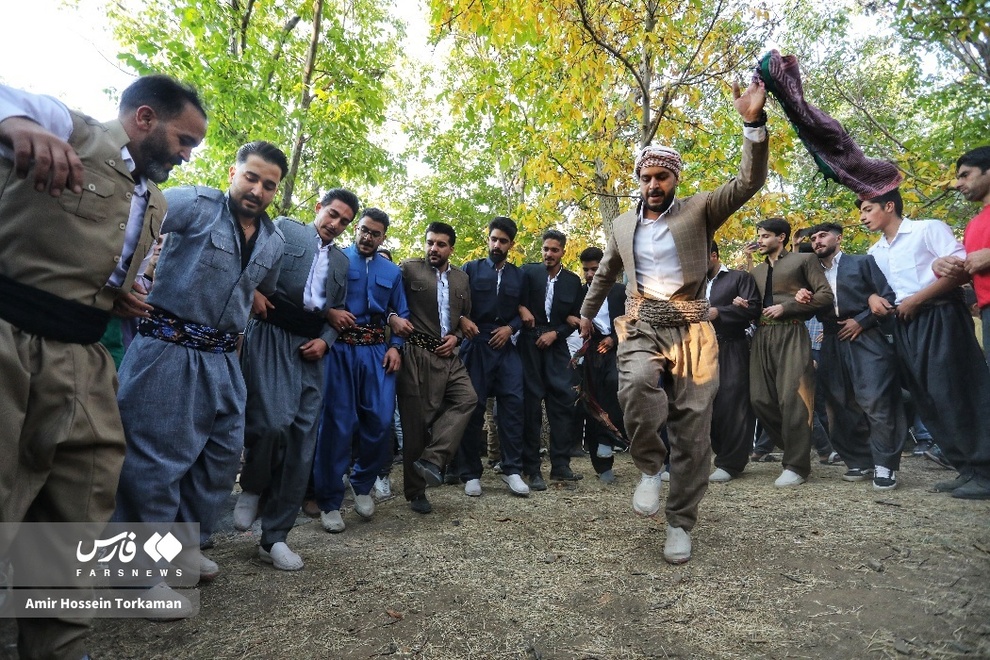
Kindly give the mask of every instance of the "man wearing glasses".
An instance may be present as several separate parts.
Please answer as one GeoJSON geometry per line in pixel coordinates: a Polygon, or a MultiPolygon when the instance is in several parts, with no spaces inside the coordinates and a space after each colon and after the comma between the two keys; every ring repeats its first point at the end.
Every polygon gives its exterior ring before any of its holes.
{"type": "Polygon", "coordinates": [[[343,532],[345,526],[340,510],[345,490],[343,478],[347,474],[354,496],[354,511],[368,521],[373,515],[375,507],[370,492],[381,470],[391,458],[391,426],[395,403],[395,374],[401,366],[400,348],[404,341],[398,334],[408,323],[409,314],[399,267],[377,253],[389,226],[389,216],[378,208],[366,208],[357,225],[354,243],[343,251],[348,260],[346,306],[336,317],[338,337],[327,354],[323,418],[313,468],[314,484],[324,530],[334,533],[343,532]],[[393,332],[387,343],[385,327],[391,316],[393,332]]]}

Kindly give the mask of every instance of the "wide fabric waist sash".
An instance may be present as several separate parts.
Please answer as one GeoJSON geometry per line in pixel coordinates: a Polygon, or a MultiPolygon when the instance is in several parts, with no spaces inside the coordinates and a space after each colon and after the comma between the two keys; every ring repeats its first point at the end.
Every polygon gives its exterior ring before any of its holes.
{"type": "Polygon", "coordinates": [[[86,345],[98,342],[106,331],[111,316],[109,312],[77,302],[68,300],[40,289],[21,283],[0,274],[0,317],[25,332],[60,342],[86,345]]]}
{"type": "Polygon", "coordinates": [[[669,301],[660,301],[639,297],[632,297],[627,299],[625,312],[627,317],[661,327],[678,327],[696,323],[709,321],[709,304],[707,300],[669,301]]]}
{"type": "Polygon", "coordinates": [[[138,327],[138,332],[143,336],[154,338],[204,352],[217,353],[232,352],[236,349],[240,335],[236,333],[227,333],[206,325],[195,323],[181,319],[164,310],[156,308],[150,314],[149,318],[142,319],[138,327]]]}
{"type": "Polygon", "coordinates": [[[269,299],[275,307],[268,310],[266,317],[262,320],[278,327],[292,334],[311,339],[315,339],[323,334],[325,319],[319,312],[308,311],[297,306],[282,294],[276,294],[269,299]]]}

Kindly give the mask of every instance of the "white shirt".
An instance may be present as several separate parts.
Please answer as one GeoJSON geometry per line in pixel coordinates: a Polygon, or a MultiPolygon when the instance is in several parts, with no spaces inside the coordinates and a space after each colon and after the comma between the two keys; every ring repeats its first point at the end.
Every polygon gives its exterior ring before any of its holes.
{"type": "Polygon", "coordinates": [[[439,314],[440,336],[445,338],[450,332],[449,286],[448,281],[449,266],[441,273],[437,268],[433,268],[437,278],[437,299],[439,314]]]}
{"type": "Polygon", "coordinates": [[[322,239],[317,235],[317,251],[308,276],[303,295],[303,306],[306,310],[315,311],[321,311],[326,303],[326,280],[329,268],[329,255],[332,243],[324,245],[322,239]]]}
{"type": "Polygon", "coordinates": [[[825,276],[834,294],[834,310],[837,316],[838,314],[838,304],[837,281],[837,268],[842,254],[841,250],[836,250],[833,256],[831,268],[827,268],[822,264],[825,276]]]}
{"type": "Polygon", "coordinates": [[[598,313],[593,320],[594,327],[603,335],[608,336],[611,332],[608,300],[607,296],[603,301],[602,305],[598,313]]]}
{"type": "Polygon", "coordinates": [[[665,216],[669,213],[669,208],[656,219],[645,219],[642,208],[634,234],[634,256],[636,284],[639,291],[647,298],[666,301],[684,284],[684,278],[675,243],[665,216]]]}
{"type": "Polygon", "coordinates": [[[895,293],[895,303],[900,304],[903,300],[934,283],[937,279],[932,270],[932,264],[938,257],[955,256],[965,260],[965,249],[945,223],[938,220],[911,220],[904,218],[892,242],[883,235],[868,251],[875,259],[895,293]]]}
{"type": "MultiPolygon", "coordinates": [[[[67,107],[53,97],[33,94],[0,84],[0,121],[13,117],[25,117],[34,121],[61,139],[67,140],[71,137],[73,128],[72,119],[67,107]]],[[[142,177],[136,183],[131,199],[129,215],[124,232],[124,244],[117,264],[107,281],[107,285],[118,288],[122,285],[134,254],[140,236],[149,197],[146,180],[142,177]]],[[[135,170],[135,163],[126,146],[121,148],[121,158],[131,173],[135,170]]],[[[8,160],[13,160],[13,150],[0,143],[0,156],[8,160]]]]}
{"type": "Polygon", "coordinates": [[[706,289],[706,299],[710,300],[712,286],[714,281],[720,274],[724,272],[729,272],[725,264],[720,264],[720,267],[718,271],[715,276],[707,280],[706,289]]]}
{"type": "Polygon", "coordinates": [[[556,276],[552,277],[548,275],[544,308],[547,320],[550,322],[551,313],[555,284],[562,270],[562,266],[558,271],[556,276]]]}

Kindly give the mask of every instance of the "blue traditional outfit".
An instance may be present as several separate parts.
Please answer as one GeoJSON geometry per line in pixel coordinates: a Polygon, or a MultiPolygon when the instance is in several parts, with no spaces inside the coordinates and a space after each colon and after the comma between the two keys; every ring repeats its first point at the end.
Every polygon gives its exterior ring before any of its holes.
{"type": "Polygon", "coordinates": [[[322,512],[339,510],[344,496],[343,476],[348,473],[352,460],[352,445],[356,439],[356,454],[350,482],[357,495],[368,494],[381,470],[391,458],[391,428],[395,405],[395,373],[387,374],[383,364],[388,347],[402,347],[403,340],[393,334],[386,344],[385,328],[388,315],[393,312],[408,320],[409,314],[399,266],[379,255],[364,258],[353,245],[343,250],[348,259],[346,308],[355,318],[357,327],[343,331],[327,354],[325,388],[330,395],[325,397],[322,422],[313,469],[316,499],[322,512]]]}

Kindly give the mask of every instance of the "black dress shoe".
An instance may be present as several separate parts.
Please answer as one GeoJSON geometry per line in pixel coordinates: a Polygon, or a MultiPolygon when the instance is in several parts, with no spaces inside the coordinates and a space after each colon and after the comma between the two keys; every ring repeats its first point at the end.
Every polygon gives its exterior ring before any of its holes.
{"type": "Polygon", "coordinates": [[[444,484],[444,479],[439,467],[430,462],[423,459],[419,459],[413,463],[413,469],[425,480],[427,487],[436,487],[444,484]]]}
{"type": "Polygon", "coordinates": [[[577,481],[582,479],[583,475],[574,472],[568,467],[562,467],[551,470],[550,475],[551,480],[568,481],[577,481]]]}
{"type": "Polygon", "coordinates": [[[410,508],[414,511],[421,514],[428,514],[432,512],[432,506],[426,495],[417,495],[409,503],[410,508]]]}
{"type": "Polygon", "coordinates": [[[530,476],[529,483],[530,489],[534,491],[543,491],[547,490],[547,485],[540,473],[530,476]]]}
{"type": "Polygon", "coordinates": [[[923,456],[928,459],[947,469],[953,469],[952,465],[945,456],[940,447],[936,444],[932,443],[930,449],[924,452],[923,456]]]}

